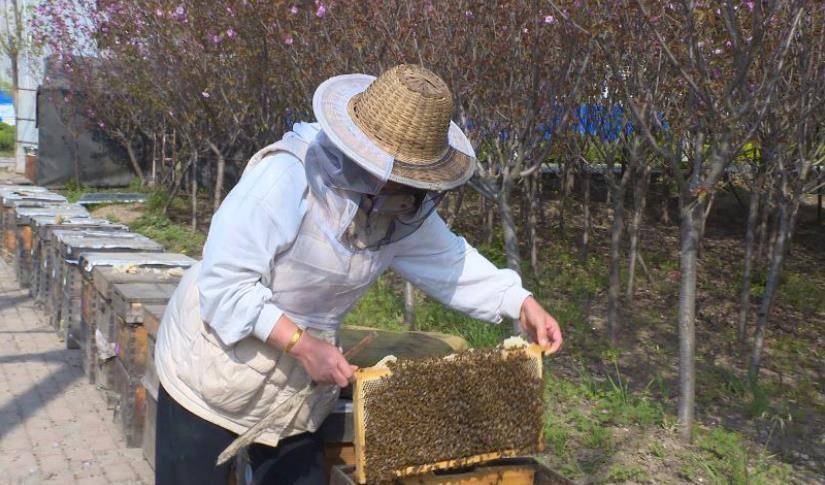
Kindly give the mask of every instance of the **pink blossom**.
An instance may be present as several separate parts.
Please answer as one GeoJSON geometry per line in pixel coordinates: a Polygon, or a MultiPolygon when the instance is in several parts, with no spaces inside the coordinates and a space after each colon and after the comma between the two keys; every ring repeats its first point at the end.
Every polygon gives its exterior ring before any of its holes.
{"type": "Polygon", "coordinates": [[[156,16],[161,17],[165,16],[164,15],[163,11],[159,8],[158,7],[155,11],[156,16]]]}
{"type": "Polygon", "coordinates": [[[210,98],[210,93],[206,91],[202,91],[201,96],[206,99],[210,98]]]}
{"type": "Polygon", "coordinates": [[[318,18],[324,18],[324,17],[326,13],[326,6],[322,3],[320,3],[315,14],[318,18]]]}
{"type": "Polygon", "coordinates": [[[220,35],[213,33],[210,32],[208,35],[209,40],[214,44],[219,44],[222,40],[220,35]]]}
{"type": "Polygon", "coordinates": [[[288,34],[284,39],[284,43],[287,45],[293,45],[294,41],[293,36],[288,34]]]}
{"type": "Polygon", "coordinates": [[[102,129],[105,129],[106,125],[101,121],[102,122],[98,122],[98,126],[102,129]]]}
{"type": "Polygon", "coordinates": [[[172,19],[180,21],[186,19],[186,11],[183,5],[180,5],[176,7],[176,8],[172,13],[172,19]]]}
{"type": "Polygon", "coordinates": [[[733,45],[732,44],[730,40],[727,40],[724,45],[729,48],[733,45]]]}
{"type": "Polygon", "coordinates": [[[474,17],[474,15],[472,11],[468,10],[464,13],[466,19],[472,20],[474,17]]]}
{"type": "Polygon", "coordinates": [[[237,36],[237,32],[232,28],[229,28],[226,32],[227,38],[232,39],[233,39],[237,36]]]}
{"type": "Polygon", "coordinates": [[[292,15],[294,15],[298,13],[298,9],[297,6],[293,5],[294,6],[291,6],[289,10],[292,15]]]}
{"type": "Polygon", "coordinates": [[[544,18],[544,23],[547,24],[554,24],[556,21],[555,17],[552,15],[546,15],[544,18]]]}
{"type": "Polygon", "coordinates": [[[749,10],[752,12],[755,6],[755,1],[753,0],[748,0],[744,2],[744,3],[749,10]]]}

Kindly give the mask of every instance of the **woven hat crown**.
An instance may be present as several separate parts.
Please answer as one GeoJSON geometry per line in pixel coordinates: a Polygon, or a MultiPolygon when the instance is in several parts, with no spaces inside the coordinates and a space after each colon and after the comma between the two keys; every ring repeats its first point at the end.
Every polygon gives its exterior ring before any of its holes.
{"type": "Polygon", "coordinates": [[[387,71],[370,84],[364,92],[353,97],[348,106],[349,113],[353,121],[375,144],[398,160],[413,165],[424,166],[439,162],[449,154],[448,134],[453,105],[451,92],[445,82],[432,71],[417,65],[399,65],[387,71]]]}

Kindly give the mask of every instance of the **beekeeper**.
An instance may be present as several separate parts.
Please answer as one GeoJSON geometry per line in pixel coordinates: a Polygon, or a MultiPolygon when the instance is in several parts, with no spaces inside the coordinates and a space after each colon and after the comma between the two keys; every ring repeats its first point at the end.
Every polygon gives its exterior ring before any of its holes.
{"type": "MultiPolygon", "coordinates": [[[[279,141],[254,154],[240,180],[213,218],[202,260],[185,274],[165,313],[157,338],[155,362],[161,385],[158,401],[156,456],[157,484],[227,484],[229,466],[215,467],[216,456],[235,438],[311,381],[346,386],[355,372],[337,347],[337,333],[343,317],[383,272],[390,268],[440,302],[473,317],[497,323],[506,317],[519,320],[525,333],[546,347],[558,348],[562,341],[559,325],[522,286],[519,276],[511,270],[497,269],[462,238],[451,232],[435,210],[447,191],[465,184],[475,171],[475,152],[461,129],[449,120],[454,107],[447,84],[431,71],[415,65],[399,65],[376,78],[358,73],[334,77],[319,85],[313,97],[313,109],[318,123],[299,123],[279,141]]],[[[318,386],[319,392],[309,396],[292,422],[276,424],[248,450],[255,483],[323,484],[323,446],[316,432],[335,404],[338,393],[319,391],[332,386],[318,386]]]]}

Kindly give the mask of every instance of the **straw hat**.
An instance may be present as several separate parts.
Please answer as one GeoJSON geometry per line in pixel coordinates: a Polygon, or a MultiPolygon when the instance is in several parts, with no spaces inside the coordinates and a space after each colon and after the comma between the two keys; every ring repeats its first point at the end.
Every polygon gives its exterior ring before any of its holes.
{"type": "Polygon", "coordinates": [[[456,124],[450,121],[453,108],[452,96],[445,82],[433,72],[416,65],[399,65],[377,77],[361,74],[342,75],[328,79],[317,88],[313,100],[314,113],[326,136],[347,156],[371,173],[379,177],[417,188],[440,191],[452,189],[466,183],[475,171],[475,153],[467,137],[456,124]]]}

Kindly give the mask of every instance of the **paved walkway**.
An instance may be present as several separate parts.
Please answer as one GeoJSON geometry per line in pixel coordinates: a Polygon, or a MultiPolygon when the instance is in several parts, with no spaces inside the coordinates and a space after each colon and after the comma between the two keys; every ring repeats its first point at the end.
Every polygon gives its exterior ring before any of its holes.
{"type": "Polygon", "coordinates": [[[140,449],[126,447],[120,431],[112,419],[112,411],[108,409],[100,392],[84,376],[78,350],[67,350],[48,324],[43,312],[35,308],[25,289],[20,289],[11,267],[0,259],[0,484],[103,484],[118,483],[127,484],[153,483],[153,474],[140,449]]]}

